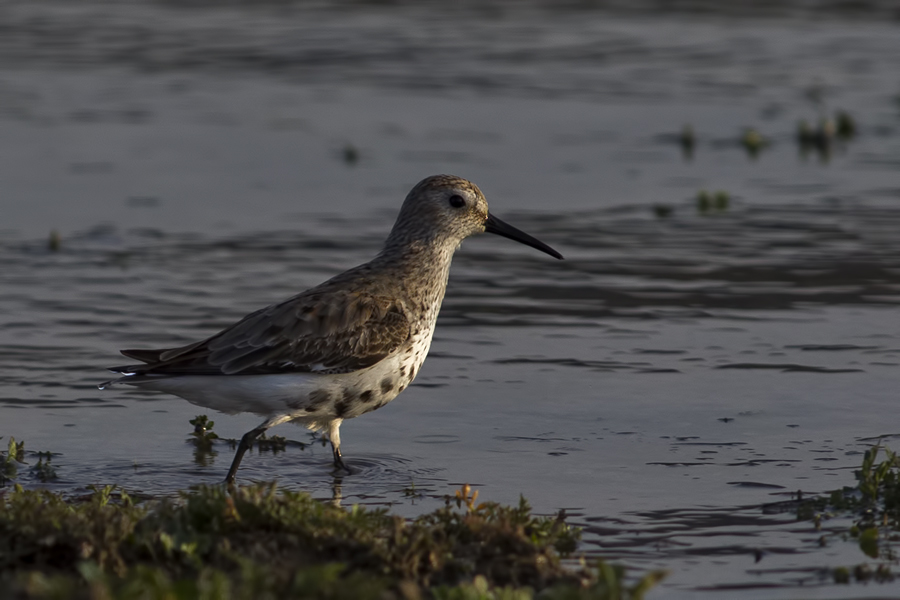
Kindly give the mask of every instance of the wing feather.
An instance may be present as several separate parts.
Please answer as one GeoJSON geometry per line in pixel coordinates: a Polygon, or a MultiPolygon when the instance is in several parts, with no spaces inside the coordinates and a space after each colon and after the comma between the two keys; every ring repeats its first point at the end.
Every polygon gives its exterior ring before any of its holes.
{"type": "Polygon", "coordinates": [[[227,329],[205,340],[178,348],[159,350],[128,350],[126,356],[150,362],[136,370],[141,374],[261,374],[295,372],[349,372],[372,366],[400,347],[410,336],[410,324],[401,304],[392,298],[359,292],[337,292],[333,290],[326,294],[308,292],[251,314],[227,329]]]}

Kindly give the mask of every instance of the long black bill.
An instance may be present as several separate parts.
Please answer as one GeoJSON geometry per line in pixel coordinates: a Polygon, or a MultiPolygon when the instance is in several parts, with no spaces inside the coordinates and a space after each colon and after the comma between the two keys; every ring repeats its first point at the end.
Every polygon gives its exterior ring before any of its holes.
{"type": "Polygon", "coordinates": [[[514,240],[542,251],[558,259],[564,259],[561,254],[549,246],[526,233],[516,228],[489,214],[485,224],[485,232],[496,234],[514,240]]]}

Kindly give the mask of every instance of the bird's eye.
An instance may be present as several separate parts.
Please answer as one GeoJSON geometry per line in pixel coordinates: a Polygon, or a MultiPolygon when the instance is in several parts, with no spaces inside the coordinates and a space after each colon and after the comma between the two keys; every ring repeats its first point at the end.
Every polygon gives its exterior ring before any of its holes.
{"type": "Polygon", "coordinates": [[[466,202],[464,198],[457,194],[453,194],[448,200],[450,205],[455,208],[461,208],[465,206],[466,202]]]}

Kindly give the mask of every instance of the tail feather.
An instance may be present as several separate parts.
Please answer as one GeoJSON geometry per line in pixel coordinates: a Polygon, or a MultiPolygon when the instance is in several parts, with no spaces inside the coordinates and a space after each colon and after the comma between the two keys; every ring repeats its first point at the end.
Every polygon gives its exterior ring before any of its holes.
{"type": "MultiPolygon", "coordinates": [[[[165,349],[160,350],[156,349],[127,349],[123,350],[120,350],[120,353],[129,358],[135,359],[147,364],[159,362],[162,354],[169,350],[165,349]]],[[[113,370],[117,370],[115,367],[113,370]]]]}
{"type": "Polygon", "coordinates": [[[164,362],[163,355],[179,349],[126,349],[119,351],[126,357],[141,361],[141,364],[133,364],[111,367],[107,370],[112,372],[122,374],[122,377],[101,383],[98,387],[102,389],[121,383],[133,384],[158,378],[166,375],[152,373],[154,366],[161,362],[164,362]]]}

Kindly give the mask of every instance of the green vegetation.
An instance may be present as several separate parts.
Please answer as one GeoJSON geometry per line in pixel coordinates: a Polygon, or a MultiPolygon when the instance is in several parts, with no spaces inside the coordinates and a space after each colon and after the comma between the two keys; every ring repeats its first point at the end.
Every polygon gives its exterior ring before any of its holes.
{"type": "Polygon", "coordinates": [[[56,469],[51,465],[52,453],[48,452],[37,452],[38,462],[30,468],[30,470],[37,480],[43,483],[46,483],[57,479],[56,469]]]}
{"type": "Polygon", "coordinates": [[[746,128],[743,133],[740,139],[740,143],[745,149],[750,158],[755,159],[764,148],[769,145],[769,141],[765,138],[754,128],[746,128]]]}
{"type": "Polygon", "coordinates": [[[197,465],[206,467],[211,465],[213,460],[218,454],[214,448],[215,441],[220,439],[218,435],[211,430],[214,426],[214,422],[209,420],[206,415],[199,415],[189,422],[194,428],[188,440],[194,447],[194,461],[197,465]]]}
{"type": "MultiPolygon", "coordinates": [[[[808,119],[800,119],[797,124],[795,139],[802,159],[813,153],[824,162],[829,161],[835,147],[842,148],[858,134],[856,119],[846,110],[837,110],[830,116],[821,116],[814,126],[808,119]]],[[[757,159],[761,152],[773,144],[773,140],[753,127],[745,127],[736,141],[745,151],[750,159],[757,159]]],[[[686,160],[692,160],[697,144],[697,137],[691,124],[686,124],[678,134],[667,134],[662,138],[668,141],[677,141],[686,160]]]]}
{"type": "MultiPolygon", "coordinates": [[[[232,438],[220,438],[213,430],[215,422],[208,419],[207,415],[199,415],[189,421],[194,428],[187,441],[195,446],[194,455],[194,462],[201,466],[210,466],[218,453],[215,449],[216,442],[221,440],[229,445],[232,451],[236,450],[239,440],[232,438]]],[[[251,447],[255,447],[260,454],[269,452],[276,454],[286,451],[288,444],[303,450],[308,444],[295,441],[288,441],[285,437],[274,435],[269,437],[264,433],[253,442],[251,447]]]]}
{"type": "Polygon", "coordinates": [[[816,127],[811,126],[807,120],[801,119],[798,123],[796,137],[801,156],[805,157],[811,152],[816,153],[822,161],[828,161],[836,143],[841,142],[846,143],[856,136],[857,128],[854,118],[847,111],[836,111],[834,118],[822,117],[816,127]]]}
{"type": "Polygon", "coordinates": [[[847,140],[853,138],[856,134],[856,125],[855,121],[851,115],[845,111],[838,111],[835,116],[836,126],[836,133],[838,137],[847,140]]]}
{"type": "Polygon", "coordinates": [[[174,498],[137,503],[123,490],[110,486],[95,489],[87,497],[69,498],[44,490],[27,490],[18,485],[0,490],[0,587],[8,596],[27,598],[158,599],[301,598],[487,600],[513,600],[539,597],[554,600],[641,598],[664,574],[652,573],[635,583],[625,583],[624,569],[601,562],[592,567],[566,568],[560,560],[574,551],[580,535],[561,518],[534,517],[523,498],[517,507],[477,502],[477,493],[465,485],[444,507],[409,522],[383,510],[347,509],[316,501],[307,494],[280,490],[272,483],[245,487],[203,486],[174,498]]]}
{"type": "MultiPolygon", "coordinates": [[[[285,451],[288,443],[285,437],[276,435],[270,436],[263,433],[256,439],[254,443],[260,453],[269,452],[275,454],[285,451]]],[[[304,444],[298,442],[301,448],[305,446],[304,444]]]]}
{"type": "Polygon", "coordinates": [[[48,241],[48,249],[52,252],[56,252],[60,250],[62,241],[60,234],[55,230],[51,230],[48,241]]]}
{"type": "Polygon", "coordinates": [[[873,508],[877,508],[878,501],[882,501],[883,505],[881,509],[886,521],[889,517],[895,525],[900,525],[900,478],[897,473],[900,468],[900,461],[896,453],[884,448],[885,459],[880,463],[875,463],[880,449],[882,449],[879,444],[866,451],[861,469],[855,472],[858,482],[858,487],[863,496],[863,501],[873,508]]]}
{"type": "Polygon", "coordinates": [[[198,450],[208,451],[212,450],[214,440],[219,439],[219,436],[212,430],[214,426],[214,421],[210,421],[206,415],[199,415],[188,422],[194,427],[190,440],[198,450]]]}
{"type": "Polygon", "coordinates": [[[823,518],[823,511],[859,512],[860,523],[865,523],[878,521],[900,530],[900,456],[878,444],[865,452],[861,468],[854,473],[858,484],[854,487],[849,486],[834,491],[827,497],[820,497],[803,500],[799,505],[798,518],[805,519],[823,518]],[[877,461],[879,454],[883,451],[885,458],[881,462],[877,461]]]}
{"type": "MultiPolygon", "coordinates": [[[[655,571],[641,578],[627,577],[625,567],[573,558],[581,533],[567,524],[564,513],[551,517],[534,516],[523,498],[516,507],[478,501],[478,492],[466,484],[444,500],[444,507],[409,521],[381,509],[347,508],[313,499],[308,494],[278,489],[274,483],[246,486],[201,486],[171,498],[137,498],[114,486],[90,487],[91,493],[73,497],[39,489],[25,489],[15,481],[46,482],[57,478],[50,452],[27,452],[38,461],[27,468],[25,444],[10,438],[0,462],[0,597],[109,600],[302,598],[404,600],[598,600],[639,599],[666,575],[655,571]]],[[[819,531],[830,518],[852,516],[852,527],[822,534],[820,544],[855,542],[867,559],[854,566],[839,566],[830,570],[834,583],[894,581],[900,530],[900,456],[878,444],[867,451],[856,474],[857,484],[822,496],[795,500],[798,519],[810,520],[819,531]]],[[[220,440],[211,430],[214,424],[205,417],[196,417],[190,441],[207,453],[220,440]]],[[[286,444],[300,444],[273,437],[266,441],[267,451],[283,451],[286,444]]],[[[422,494],[412,484],[403,494],[414,499],[422,494]]]]}
{"type": "Polygon", "coordinates": [[[24,442],[17,443],[12,436],[9,441],[7,451],[0,464],[0,485],[4,485],[16,479],[18,475],[18,464],[24,464],[24,442]]]}
{"type": "MultiPolygon", "coordinates": [[[[855,539],[861,550],[868,558],[883,561],[874,567],[864,563],[853,567],[838,567],[832,570],[833,578],[836,583],[848,583],[852,580],[861,581],[892,581],[896,576],[888,565],[896,560],[895,544],[900,540],[900,456],[878,444],[866,451],[861,467],[856,473],[857,486],[834,491],[829,496],[800,501],[798,507],[798,519],[811,519],[819,530],[824,520],[849,513],[854,516],[854,524],[845,532],[831,535],[840,539],[855,539]],[[884,459],[879,462],[878,457],[883,449],[884,459]]],[[[829,540],[824,535],[820,543],[827,544],[829,540]]]]}
{"type": "Polygon", "coordinates": [[[728,209],[730,201],[730,193],[720,190],[712,194],[705,190],[700,190],[697,194],[696,199],[697,211],[702,214],[708,214],[711,210],[724,211],[728,209]]]}

